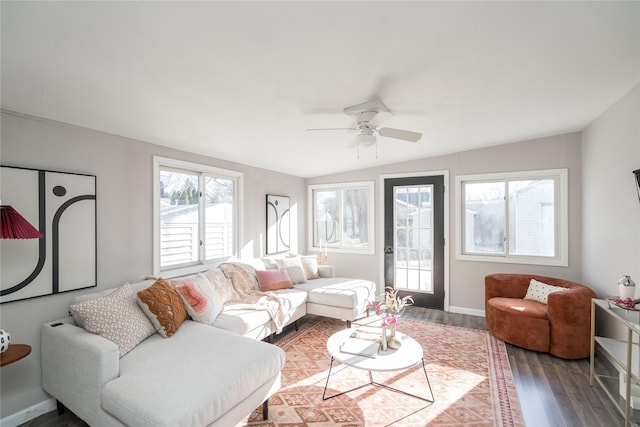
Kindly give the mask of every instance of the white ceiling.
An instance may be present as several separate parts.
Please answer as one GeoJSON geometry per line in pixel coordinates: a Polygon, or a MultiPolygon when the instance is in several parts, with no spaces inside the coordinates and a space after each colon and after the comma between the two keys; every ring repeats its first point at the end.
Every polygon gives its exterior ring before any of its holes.
{"type": "Polygon", "coordinates": [[[640,80],[640,2],[361,2],[1,2],[1,60],[2,108],[303,177],[310,177],[481,147],[582,130],[640,80]],[[353,126],[341,109],[369,100],[378,95],[395,114],[382,125],[424,133],[418,144],[379,138],[379,146],[358,150],[346,148],[356,135],[347,131],[307,132],[307,128],[353,126]]]}

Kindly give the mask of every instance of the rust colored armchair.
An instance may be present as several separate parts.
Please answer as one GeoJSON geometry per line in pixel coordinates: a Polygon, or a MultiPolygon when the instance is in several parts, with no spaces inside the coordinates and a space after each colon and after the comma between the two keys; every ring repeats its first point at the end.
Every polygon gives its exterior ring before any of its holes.
{"type": "Polygon", "coordinates": [[[590,333],[591,299],[597,295],[589,288],[580,284],[560,279],[541,276],[521,274],[493,274],[485,277],[485,303],[487,329],[495,336],[507,342],[530,350],[549,353],[564,359],[579,359],[589,357],[590,351],[590,333]],[[548,294],[548,304],[525,299],[531,278],[549,285],[564,287],[568,290],[548,294]]]}

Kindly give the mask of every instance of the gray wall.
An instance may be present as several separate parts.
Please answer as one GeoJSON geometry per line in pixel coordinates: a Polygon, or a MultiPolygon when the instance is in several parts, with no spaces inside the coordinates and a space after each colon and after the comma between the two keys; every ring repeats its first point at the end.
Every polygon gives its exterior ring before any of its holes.
{"type": "MultiPolygon", "coordinates": [[[[241,253],[243,257],[261,256],[264,252],[266,215],[265,198],[266,193],[289,195],[293,212],[291,226],[293,252],[304,247],[304,233],[297,233],[304,228],[306,186],[303,179],[270,171],[178,151],[159,146],[60,123],[2,112],[0,162],[5,165],[92,174],[97,176],[98,258],[98,289],[116,287],[126,281],[135,281],[152,272],[152,155],[158,155],[244,172],[244,187],[241,253]]],[[[1,419],[45,400],[49,397],[40,388],[40,324],[66,316],[70,298],[88,291],[84,290],[0,305],[0,327],[11,332],[13,342],[32,345],[32,354],[21,361],[1,368],[1,419]]],[[[9,240],[3,247],[9,248],[9,240]]],[[[11,184],[3,181],[2,186],[11,184]]]]}
{"type": "MultiPolygon", "coordinates": [[[[581,138],[579,133],[568,134],[462,152],[450,155],[422,159],[347,173],[315,178],[306,180],[311,184],[374,180],[376,188],[376,216],[379,212],[379,196],[380,175],[449,170],[449,181],[446,188],[449,193],[449,239],[447,247],[450,262],[449,271],[450,281],[449,298],[450,310],[478,314],[484,311],[484,275],[499,272],[525,272],[576,280],[581,278],[581,256],[580,249],[582,244],[581,199],[581,138]],[[569,267],[561,267],[455,260],[455,200],[457,196],[455,186],[455,176],[470,174],[550,169],[567,168],[569,175],[569,267]]],[[[382,238],[380,227],[376,226],[376,255],[351,255],[329,256],[330,263],[335,265],[340,274],[364,276],[378,283],[378,291],[382,292],[380,245],[382,238]]]]}
{"type": "Polygon", "coordinates": [[[582,279],[585,284],[591,287],[600,295],[617,295],[618,291],[616,281],[624,274],[630,275],[637,282],[636,297],[640,297],[640,204],[633,179],[632,171],[640,168],[640,85],[636,85],[630,92],[618,101],[583,131],[583,224],[582,279]]]}

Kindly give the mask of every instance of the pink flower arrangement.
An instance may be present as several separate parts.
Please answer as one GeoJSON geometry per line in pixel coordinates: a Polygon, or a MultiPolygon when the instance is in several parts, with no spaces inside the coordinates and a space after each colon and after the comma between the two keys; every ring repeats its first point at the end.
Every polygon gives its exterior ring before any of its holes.
{"type": "Polygon", "coordinates": [[[388,327],[396,327],[400,324],[399,319],[401,314],[407,306],[412,304],[413,300],[411,296],[399,297],[397,296],[398,290],[388,286],[385,289],[385,303],[379,303],[375,301],[369,302],[368,307],[375,310],[376,315],[380,316],[382,322],[381,327],[385,328],[388,327]]]}

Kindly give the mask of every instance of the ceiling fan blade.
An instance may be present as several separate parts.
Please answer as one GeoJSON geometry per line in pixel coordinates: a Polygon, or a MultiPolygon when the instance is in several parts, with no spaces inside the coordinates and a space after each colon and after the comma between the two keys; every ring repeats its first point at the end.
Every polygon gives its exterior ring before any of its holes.
{"type": "Polygon", "coordinates": [[[353,128],[309,128],[311,129],[306,129],[306,131],[328,131],[347,130],[351,131],[358,130],[360,129],[353,128]]]}
{"type": "Polygon", "coordinates": [[[395,139],[397,139],[412,142],[416,142],[420,140],[422,136],[421,133],[391,128],[379,128],[378,133],[382,136],[395,139]]]}

